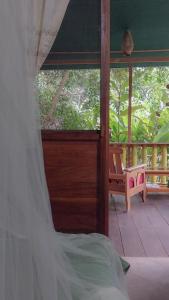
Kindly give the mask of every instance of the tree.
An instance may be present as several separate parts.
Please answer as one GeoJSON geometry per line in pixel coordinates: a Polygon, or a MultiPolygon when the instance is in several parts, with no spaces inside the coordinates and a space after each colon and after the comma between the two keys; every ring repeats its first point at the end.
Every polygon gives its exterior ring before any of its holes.
{"type": "MultiPolygon", "coordinates": [[[[41,71],[38,76],[37,80],[38,92],[38,99],[40,107],[42,127],[68,130],[73,129],[98,129],[100,126],[100,70],[89,69],[91,70],[69,70],[41,71]]],[[[155,67],[143,68],[138,67],[133,69],[133,86],[132,109],[132,138],[133,142],[151,142],[159,132],[160,128],[165,128],[169,121],[169,91],[165,88],[169,81],[169,67],[153,68],[155,67]]],[[[128,68],[122,68],[120,69],[112,69],[110,76],[110,127],[112,130],[112,141],[127,142],[128,86],[128,68]]]]}
{"type": "Polygon", "coordinates": [[[100,75],[98,70],[70,70],[67,77],[64,70],[62,71],[41,71],[37,78],[38,96],[37,94],[40,107],[41,117],[41,123],[43,128],[50,127],[48,128],[65,129],[96,129],[99,127],[100,119],[99,117],[100,113],[100,75]]]}
{"type": "MultiPolygon", "coordinates": [[[[132,117],[132,138],[133,142],[151,142],[157,134],[160,128],[168,122],[169,116],[169,99],[168,90],[166,89],[166,85],[169,81],[169,67],[152,68],[134,68],[133,77],[132,117]]],[[[126,141],[127,143],[127,136],[126,132],[127,128],[127,120],[128,90],[128,73],[127,69],[118,69],[112,71],[113,77],[111,73],[111,84],[110,88],[111,94],[110,121],[113,122],[114,130],[112,140],[121,142],[126,141]],[[111,118],[112,110],[116,115],[116,119],[111,118]]]]}

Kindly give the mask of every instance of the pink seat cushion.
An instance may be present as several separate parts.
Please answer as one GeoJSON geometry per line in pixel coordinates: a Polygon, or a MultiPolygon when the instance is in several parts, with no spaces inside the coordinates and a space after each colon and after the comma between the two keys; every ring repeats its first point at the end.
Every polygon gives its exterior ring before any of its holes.
{"type": "Polygon", "coordinates": [[[132,188],[134,187],[134,179],[135,178],[131,177],[129,179],[129,187],[132,188]]]}
{"type": "MultiPolygon", "coordinates": [[[[137,185],[143,184],[144,182],[144,174],[141,173],[139,174],[138,175],[137,185]]],[[[134,179],[135,178],[131,177],[129,179],[129,188],[133,188],[134,186],[134,179]]]]}

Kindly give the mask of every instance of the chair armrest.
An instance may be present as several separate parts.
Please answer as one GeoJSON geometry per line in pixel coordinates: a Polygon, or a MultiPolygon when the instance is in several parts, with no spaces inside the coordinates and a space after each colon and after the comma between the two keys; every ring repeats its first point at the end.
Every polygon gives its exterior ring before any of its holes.
{"type": "Polygon", "coordinates": [[[140,169],[144,169],[146,166],[146,164],[140,164],[142,165],[132,166],[134,167],[124,168],[125,173],[126,172],[129,172],[136,171],[140,169]]]}

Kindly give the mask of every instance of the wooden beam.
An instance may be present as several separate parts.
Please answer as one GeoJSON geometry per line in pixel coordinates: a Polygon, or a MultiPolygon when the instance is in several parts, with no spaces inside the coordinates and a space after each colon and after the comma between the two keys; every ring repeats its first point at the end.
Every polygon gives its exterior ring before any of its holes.
{"type": "Polygon", "coordinates": [[[149,168],[147,171],[146,169],[146,174],[149,175],[168,175],[169,177],[169,169],[164,169],[166,170],[162,169],[157,169],[151,170],[153,169],[150,170],[149,168]]]}
{"type": "MultiPolygon", "coordinates": [[[[122,64],[147,63],[161,63],[159,62],[165,63],[169,63],[169,56],[163,57],[154,56],[151,56],[147,57],[128,57],[114,58],[110,58],[110,64],[122,64]]],[[[46,60],[44,64],[44,66],[51,65],[96,65],[94,64],[98,65],[100,64],[100,60],[99,58],[97,59],[88,59],[84,61],[85,60],[79,59],[78,60],[72,59],[73,60],[60,59],[46,60]]]]}
{"type": "Polygon", "coordinates": [[[141,143],[140,142],[128,143],[122,143],[114,142],[110,144],[110,148],[112,145],[112,147],[117,146],[132,146],[130,147],[137,146],[143,146],[147,147],[160,146],[158,147],[162,146],[166,146],[165,145],[169,147],[169,143],[145,143],[147,142],[143,143],[145,142],[141,143]]]}
{"type": "Polygon", "coordinates": [[[126,63],[130,64],[135,63],[143,63],[150,62],[154,63],[159,62],[169,62],[169,56],[165,57],[151,56],[147,57],[127,57],[117,58],[113,58],[109,61],[112,63],[123,63],[127,64],[126,63]]]}
{"type": "Polygon", "coordinates": [[[108,162],[109,154],[109,93],[110,71],[110,0],[101,0],[101,75],[100,98],[100,123],[101,127],[100,146],[100,188],[99,192],[100,196],[99,211],[99,232],[108,235],[108,177],[109,160],[108,162]]]}
{"type": "MultiPolygon", "coordinates": [[[[95,54],[100,54],[100,52],[98,51],[52,51],[51,50],[50,55],[73,55],[80,54],[78,55],[95,54]]],[[[158,53],[169,52],[169,49],[145,49],[140,50],[133,50],[132,53],[158,53]]],[[[123,54],[123,51],[121,50],[113,50],[109,52],[112,54],[123,54]]]]}
{"type": "Polygon", "coordinates": [[[99,141],[100,132],[98,129],[97,131],[93,130],[54,130],[48,129],[50,130],[44,129],[42,131],[41,129],[41,134],[43,141],[54,141],[58,140],[63,141],[70,141],[68,140],[75,141],[88,141],[90,142],[95,141],[99,141]]]}

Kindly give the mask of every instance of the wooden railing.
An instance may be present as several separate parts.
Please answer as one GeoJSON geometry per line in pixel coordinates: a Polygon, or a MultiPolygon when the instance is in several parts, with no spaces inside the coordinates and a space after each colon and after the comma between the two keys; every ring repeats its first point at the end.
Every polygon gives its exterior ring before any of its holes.
{"type": "Polygon", "coordinates": [[[154,170],[153,174],[151,176],[147,176],[147,181],[152,183],[155,184],[157,183],[163,185],[168,185],[169,173],[168,175],[169,169],[169,143],[135,143],[113,143],[109,145],[111,147],[115,145],[122,147],[123,151],[122,159],[124,167],[132,166],[142,163],[146,164],[147,168],[147,174],[149,169],[154,170]],[[162,175],[158,174],[163,170],[166,170],[166,175],[162,174],[162,175]]]}

